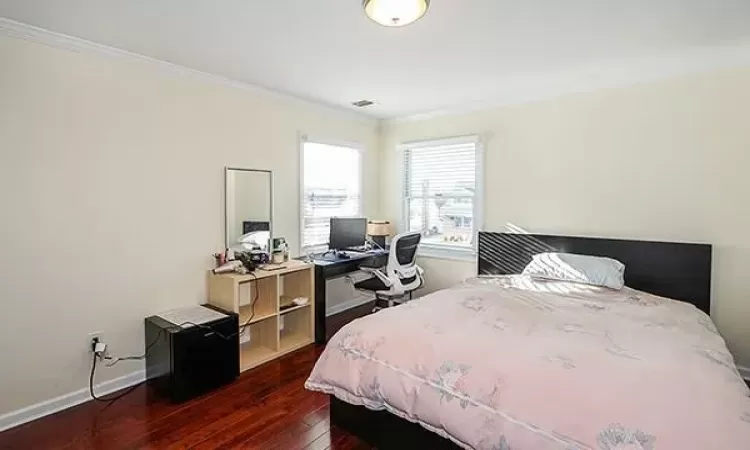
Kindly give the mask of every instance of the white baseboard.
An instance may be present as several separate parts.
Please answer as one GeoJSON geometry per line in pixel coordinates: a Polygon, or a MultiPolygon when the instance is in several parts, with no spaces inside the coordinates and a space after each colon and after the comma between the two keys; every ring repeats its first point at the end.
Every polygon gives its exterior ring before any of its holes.
{"type": "Polygon", "coordinates": [[[750,368],[741,366],[737,366],[738,370],[740,374],[744,380],[750,381],[750,368]]]}
{"type": "MultiPolygon", "coordinates": [[[[82,389],[2,415],[0,417],[0,432],[37,419],[72,407],[88,401],[92,399],[90,395],[88,387],[82,389]]],[[[145,380],[145,370],[140,370],[118,378],[103,382],[95,386],[95,391],[97,396],[104,395],[129,387],[142,382],[145,380]]]]}

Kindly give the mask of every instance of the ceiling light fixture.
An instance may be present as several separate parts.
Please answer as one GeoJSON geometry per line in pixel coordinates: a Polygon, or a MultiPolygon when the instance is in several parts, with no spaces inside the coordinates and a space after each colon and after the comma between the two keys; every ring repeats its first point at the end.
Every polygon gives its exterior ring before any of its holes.
{"type": "Polygon", "coordinates": [[[426,12],[429,7],[430,0],[363,0],[363,6],[367,16],[380,25],[390,27],[398,27],[408,25],[420,19],[426,12]]]}

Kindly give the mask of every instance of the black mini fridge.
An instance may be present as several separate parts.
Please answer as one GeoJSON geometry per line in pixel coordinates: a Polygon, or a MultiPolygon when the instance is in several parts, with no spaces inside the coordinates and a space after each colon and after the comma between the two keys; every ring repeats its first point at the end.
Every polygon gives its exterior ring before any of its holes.
{"type": "Polygon", "coordinates": [[[196,306],[167,312],[149,317],[145,319],[146,369],[148,382],[159,394],[167,397],[176,402],[183,402],[231,382],[239,376],[239,353],[238,314],[220,312],[204,306],[196,306]]]}

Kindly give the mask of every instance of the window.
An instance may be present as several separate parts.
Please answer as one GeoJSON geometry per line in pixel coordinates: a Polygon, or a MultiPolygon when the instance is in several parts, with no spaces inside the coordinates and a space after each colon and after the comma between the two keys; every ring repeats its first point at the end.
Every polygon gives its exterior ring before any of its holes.
{"type": "Polygon", "coordinates": [[[481,162],[479,140],[475,137],[468,137],[406,144],[402,146],[404,153],[404,224],[408,230],[421,232],[423,236],[421,247],[425,254],[456,256],[462,254],[469,256],[474,253],[476,233],[481,225],[482,180],[480,174],[481,162]]]}
{"type": "Polygon", "coordinates": [[[302,212],[301,249],[303,253],[325,248],[329,239],[330,217],[362,217],[361,192],[361,150],[350,146],[333,145],[303,140],[302,149],[302,212]]]}

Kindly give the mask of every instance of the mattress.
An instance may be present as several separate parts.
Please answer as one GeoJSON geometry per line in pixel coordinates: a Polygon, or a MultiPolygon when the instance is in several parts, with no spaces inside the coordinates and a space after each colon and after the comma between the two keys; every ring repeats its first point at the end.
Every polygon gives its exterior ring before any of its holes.
{"type": "Polygon", "coordinates": [[[394,308],[390,308],[347,324],[330,340],[305,385],[308,389],[333,395],[348,403],[386,411],[448,438],[464,448],[491,449],[750,449],[750,392],[737,371],[732,357],[710,318],[691,305],[626,288],[618,291],[573,283],[534,280],[520,275],[472,279],[454,288],[443,290],[394,308]]]}

